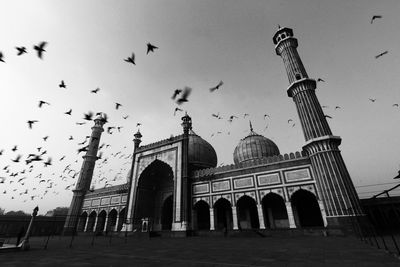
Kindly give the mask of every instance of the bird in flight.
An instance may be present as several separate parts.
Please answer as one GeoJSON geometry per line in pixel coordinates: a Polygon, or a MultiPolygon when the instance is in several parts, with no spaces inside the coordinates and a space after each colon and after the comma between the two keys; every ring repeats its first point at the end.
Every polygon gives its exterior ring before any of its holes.
{"type": "Polygon", "coordinates": [[[29,120],[27,121],[29,129],[32,129],[33,124],[39,121],[36,120],[29,120]]]}
{"type": "Polygon", "coordinates": [[[11,161],[14,161],[12,162],[18,163],[20,160],[22,156],[21,155],[17,155],[17,157],[11,161]]]}
{"type": "Polygon", "coordinates": [[[76,122],[77,125],[83,125],[87,123],[84,122],[76,122]]]}
{"type": "Polygon", "coordinates": [[[42,42],[39,44],[34,46],[34,48],[37,52],[39,58],[42,59],[43,53],[43,52],[47,52],[46,51],[44,48],[47,44],[47,42],[42,42]]]}
{"type": "Polygon", "coordinates": [[[119,103],[115,103],[115,109],[118,110],[119,108],[119,107],[123,106],[119,103]]]}
{"type": "Polygon", "coordinates": [[[141,126],[142,124],[141,123],[137,123],[136,126],[137,127],[141,126]]]}
{"type": "Polygon", "coordinates": [[[373,15],[373,17],[372,17],[370,22],[371,24],[375,21],[374,20],[379,18],[379,19],[383,17],[380,15],[373,15]]]}
{"type": "Polygon", "coordinates": [[[46,167],[50,165],[52,165],[52,158],[49,157],[47,161],[45,162],[44,163],[44,167],[46,167]]]}
{"type": "Polygon", "coordinates": [[[25,53],[27,53],[26,49],[27,48],[23,46],[21,47],[15,47],[17,50],[18,51],[17,54],[19,56],[25,53]]]}
{"type": "Polygon", "coordinates": [[[150,52],[154,52],[154,49],[158,49],[158,47],[151,44],[152,43],[147,43],[147,54],[150,52]]]}
{"type": "Polygon", "coordinates": [[[128,115],[124,116],[123,115],[123,119],[125,119],[125,120],[130,116],[128,115]]]}
{"type": "Polygon", "coordinates": [[[60,88],[66,88],[66,86],[64,80],[61,80],[61,83],[59,85],[60,88]]]}
{"type": "Polygon", "coordinates": [[[399,104],[396,103],[391,106],[395,107],[399,107],[399,104]]]}
{"type": "Polygon", "coordinates": [[[127,57],[127,58],[123,60],[129,63],[133,63],[131,64],[136,65],[135,62],[135,55],[133,52],[131,57],[127,57]]]}
{"type": "Polygon", "coordinates": [[[38,106],[40,108],[45,104],[49,105],[51,104],[45,101],[40,100],[38,106]]]}
{"type": "Polygon", "coordinates": [[[100,89],[101,88],[97,88],[93,90],[91,90],[91,93],[97,94],[97,93],[100,89]]]}
{"type": "Polygon", "coordinates": [[[386,51],[383,52],[375,56],[376,60],[377,59],[388,53],[387,49],[386,51]]]}
{"type": "Polygon", "coordinates": [[[92,120],[93,114],[93,112],[89,111],[88,113],[84,113],[84,118],[82,119],[87,120],[89,121],[92,120]]]}
{"type": "Polygon", "coordinates": [[[369,99],[371,102],[375,102],[376,100],[377,99],[373,99],[369,98],[369,99]]]}
{"type": "Polygon", "coordinates": [[[183,110],[177,107],[176,107],[174,111],[174,116],[175,116],[177,111],[183,111],[183,110]]]}
{"type": "Polygon", "coordinates": [[[69,140],[74,140],[73,136],[71,136],[70,135],[69,140]]]}
{"type": "Polygon", "coordinates": [[[63,114],[70,115],[71,115],[72,111],[72,109],[69,110],[63,114]]]}
{"type": "Polygon", "coordinates": [[[220,88],[220,86],[222,86],[224,84],[222,80],[217,84],[219,85],[216,85],[216,86],[209,89],[210,91],[211,92],[212,92],[220,88]]]}
{"type": "Polygon", "coordinates": [[[18,147],[17,149],[17,145],[16,145],[11,149],[13,152],[17,151],[18,147]]]}
{"type": "Polygon", "coordinates": [[[293,121],[294,120],[290,119],[289,118],[288,123],[293,122],[293,121]]]}
{"type": "Polygon", "coordinates": [[[317,81],[318,82],[325,82],[322,78],[318,78],[317,81]]]}
{"type": "Polygon", "coordinates": [[[326,119],[327,118],[332,119],[332,117],[328,115],[324,115],[326,119]]]}
{"type": "Polygon", "coordinates": [[[182,89],[175,89],[174,92],[173,96],[171,97],[174,101],[177,96],[178,95],[182,92],[182,89]]]}
{"type": "Polygon", "coordinates": [[[5,63],[4,58],[3,60],[4,57],[2,52],[0,52],[0,61],[5,63]]]}
{"type": "Polygon", "coordinates": [[[335,111],[337,109],[341,109],[341,107],[339,106],[335,106],[335,111]]]}
{"type": "Polygon", "coordinates": [[[49,137],[50,136],[46,136],[42,138],[45,142],[46,142],[49,137]]]}
{"type": "Polygon", "coordinates": [[[188,98],[190,94],[192,89],[189,87],[185,86],[182,93],[180,98],[175,102],[179,105],[180,105],[184,102],[188,102],[188,98]]]}

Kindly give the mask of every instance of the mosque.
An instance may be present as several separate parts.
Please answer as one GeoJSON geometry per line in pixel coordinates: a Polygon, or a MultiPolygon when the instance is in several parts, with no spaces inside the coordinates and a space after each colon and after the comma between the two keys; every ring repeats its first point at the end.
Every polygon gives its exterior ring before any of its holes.
{"type": "Polygon", "coordinates": [[[301,152],[297,152],[281,155],[278,146],[271,140],[253,131],[251,125],[249,134],[240,140],[233,153],[234,164],[225,166],[217,167],[217,155],[213,147],[192,130],[192,119],[186,114],[182,119],[183,134],[142,146],[140,146],[142,134],[138,131],[134,136],[134,148],[132,166],[125,184],[89,191],[105,118],[98,116],[94,121],[89,147],[84,159],[64,228],[64,233],[81,232],[124,231],[170,231],[179,235],[185,235],[190,232],[203,231],[239,231],[247,229],[285,229],[311,227],[332,228],[349,228],[353,219],[363,217],[357,194],[340,152],[341,137],[333,135],[315,93],[316,81],[309,77],[297,51],[298,42],[290,28],[280,28],[273,37],[276,54],[282,57],[289,80],[287,95],[293,99],[297,109],[305,139],[301,152]]]}

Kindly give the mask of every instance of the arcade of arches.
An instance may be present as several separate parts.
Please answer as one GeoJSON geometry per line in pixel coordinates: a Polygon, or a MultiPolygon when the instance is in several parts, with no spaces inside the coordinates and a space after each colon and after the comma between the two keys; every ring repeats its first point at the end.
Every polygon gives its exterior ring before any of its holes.
{"type": "Polygon", "coordinates": [[[125,207],[119,212],[115,209],[111,209],[107,214],[106,210],[101,210],[97,215],[97,211],[92,211],[89,215],[86,211],[81,214],[78,222],[77,231],[90,232],[116,232],[121,230],[122,228],[125,217],[125,207]]]}
{"type": "Polygon", "coordinates": [[[270,193],[264,196],[259,204],[251,197],[244,195],[237,200],[236,206],[232,206],[230,201],[224,198],[217,199],[212,208],[203,200],[198,201],[194,204],[192,217],[194,230],[222,230],[267,229],[306,227],[324,227],[324,221],[320,209],[321,203],[317,199],[314,194],[306,190],[300,189],[291,195],[291,201],[287,202],[279,195],[274,193],[270,193]]]}

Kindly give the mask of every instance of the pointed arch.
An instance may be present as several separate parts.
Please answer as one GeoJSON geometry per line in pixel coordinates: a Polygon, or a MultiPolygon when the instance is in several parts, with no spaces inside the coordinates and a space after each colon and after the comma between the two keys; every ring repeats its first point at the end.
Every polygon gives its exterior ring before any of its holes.
{"type": "Polygon", "coordinates": [[[276,228],[289,228],[289,223],[287,211],[284,198],[279,194],[272,192],[270,192],[264,196],[261,201],[263,210],[264,220],[266,223],[267,228],[275,229],[276,228]]]}
{"type": "Polygon", "coordinates": [[[201,230],[209,230],[210,228],[210,207],[208,203],[204,200],[200,199],[194,204],[193,208],[194,212],[193,213],[193,217],[192,219],[195,225],[194,229],[201,230]]]}
{"type": "Polygon", "coordinates": [[[256,200],[252,197],[248,195],[242,195],[237,201],[236,208],[237,206],[238,225],[239,229],[258,229],[259,227],[259,221],[256,200]]]}

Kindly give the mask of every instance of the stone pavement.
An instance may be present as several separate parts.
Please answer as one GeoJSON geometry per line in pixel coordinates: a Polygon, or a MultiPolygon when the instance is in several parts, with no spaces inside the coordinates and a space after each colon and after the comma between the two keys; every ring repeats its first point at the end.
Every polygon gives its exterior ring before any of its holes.
{"type": "Polygon", "coordinates": [[[4,267],[11,266],[149,266],[301,266],[358,266],[400,266],[400,260],[394,256],[351,237],[329,237],[313,236],[249,238],[198,237],[178,238],[143,238],[139,239],[131,237],[127,239],[114,237],[110,241],[109,237],[96,237],[93,247],[91,243],[93,239],[89,236],[80,236],[73,239],[72,248],[68,248],[71,237],[50,237],[47,250],[43,249],[46,239],[45,237],[31,239],[31,251],[23,251],[0,253],[0,266],[4,267]]]}

